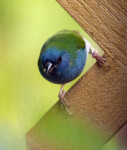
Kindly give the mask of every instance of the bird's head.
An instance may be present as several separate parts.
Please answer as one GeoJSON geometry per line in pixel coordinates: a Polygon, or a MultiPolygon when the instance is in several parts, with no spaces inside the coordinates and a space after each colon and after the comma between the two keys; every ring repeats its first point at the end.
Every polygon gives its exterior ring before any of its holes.
{"type": "Polygon", "coordinates": [[[56,75],[60,74],[58,75],[62,74],[62,72],[66,70],[68,67],[70,63],[70,59],[69,54],[68,54],[65,52],[58,50],[54,48],[50,48],[48,49],[42,53],[41,53],[40,57],[41,61],[41,65],[43,65],[41,67],[44,73],[45,71],[46,75],[50,76],[51,75],[56,75]]]}

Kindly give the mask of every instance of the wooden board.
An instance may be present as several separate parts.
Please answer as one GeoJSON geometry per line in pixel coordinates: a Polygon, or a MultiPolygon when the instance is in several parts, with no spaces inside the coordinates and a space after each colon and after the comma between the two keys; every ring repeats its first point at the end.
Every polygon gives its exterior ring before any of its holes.
{"type": "MultiPolygon", "coordinates": [[[[107,59],[107,63],[111,69],[101,68],[96,64],[81,78],[79,82],[75,84],[67,94],[66,97],[71,104],[70,110],[72,111],[74,116],[77,118],[81,117],[83,120],[87,120],[87,122],[93,122],[101,129],[100,133],[105,135],[100,145],[101,146],[113,135],[117,132],[122,125],[127,121],[127,35],[127,0],[116,0],[112,1],[106,0],[72,0],[57,0],[65,9],[84,29],[101,47],[105,52],[105,56],[107,59]]],[[[42,135],[36,130],[38,123],[27,135],[27,147],[29,150],[36,149],[36,150],[40,149],[46,150],[47,146],[41,144],[42,141],[36,140],[42,135]]],[[[49,147],[49,145],[48,150],[53,149],[58,149],[63,150],[57,145],[49,147]]],[[[58,106],[54,106],[54,108],[48,113],[53,113],[58,106]]],[[[39,123],[43,127],[43,117],[39,123]]],[[[68,150],[67,146],[65,149],[68,150]]],[[[45,142],[47,140],[44,138],[45,142]]]]}

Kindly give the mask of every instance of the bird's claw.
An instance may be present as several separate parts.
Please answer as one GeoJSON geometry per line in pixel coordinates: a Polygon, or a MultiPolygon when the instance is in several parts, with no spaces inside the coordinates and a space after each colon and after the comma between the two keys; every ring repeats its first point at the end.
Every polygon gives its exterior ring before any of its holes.
{"type": "Polygon", "coordinates": [[[67,106],[65,106],[62,102],[61,105],[62,111],[65,107],[65,109],[67,112],[67,113],[71,115],[72,113],[69,111],[67,106]]]}
{"type": "Polygon", "coordinates": [[[92,55],[93,59],[94,57],[100,66],[101,66],[106,62],[106,58],[105,58],[101,56],[98,56],[100,55],[96,52],[93,52],[92,55]]]}
{"type": "Polygon", "coordinates": [[[65,90],[62,90],[59,94],[58,96],[61,101],[62,102],[64,106],[70,106],[70,102],[69,104],[64,96],[66,92],[65,90]]]}
{"type": "Polygon", "coordinates": [[[68,106],[70,106],[70,103],[68,103],[64,96],[66,92],[67,91],[64,90],[60,91],[60,92],[58,96],[61,102],[61,106],[62,110],[64,107],[68,113],[71,114],[73,114],[68,110],[68,106]]]}

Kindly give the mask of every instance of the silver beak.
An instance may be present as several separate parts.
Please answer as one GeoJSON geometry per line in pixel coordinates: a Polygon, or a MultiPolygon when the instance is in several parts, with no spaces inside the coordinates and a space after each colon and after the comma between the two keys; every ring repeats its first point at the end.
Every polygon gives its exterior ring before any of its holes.
{"type": "Polygon", "coordinates": [[[46,73],[48,74],[49,73],[51,68],[53,64],[50,62],[48,62],[47,65],[46,73]]]}

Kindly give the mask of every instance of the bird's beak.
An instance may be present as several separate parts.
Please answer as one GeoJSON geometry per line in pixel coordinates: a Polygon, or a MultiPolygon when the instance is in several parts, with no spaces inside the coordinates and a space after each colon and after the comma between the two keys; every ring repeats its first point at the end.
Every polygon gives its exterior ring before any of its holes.
{"type": "Polygon", "coordinates": [[[45,65],[47,66],[46,68],[46,72],[48,75],[51,71],[52,73],[52,68],[53,64],[50,62],[49,62],[45,65]]]}

